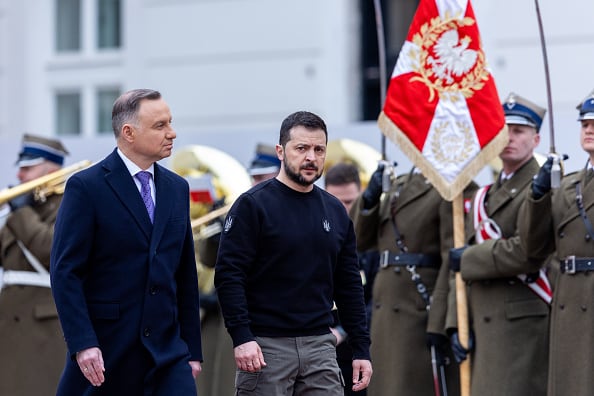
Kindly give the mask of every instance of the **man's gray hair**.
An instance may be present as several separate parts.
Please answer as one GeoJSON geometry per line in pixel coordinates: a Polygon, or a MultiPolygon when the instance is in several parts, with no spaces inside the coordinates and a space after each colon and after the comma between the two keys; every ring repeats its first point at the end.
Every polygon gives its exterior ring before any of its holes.
{"type": "Polygon", "coordinates": [[[141,101],[146,99],[151,100],[157,100],[161,98],[161,95],[159,91],[148,89],[135,89],[123,93],[114,103],[112,113],[112,127],[116,138],[118,138],[125,123],[130,123],[136,125],[138,121],[138,112],[141,101]]]}

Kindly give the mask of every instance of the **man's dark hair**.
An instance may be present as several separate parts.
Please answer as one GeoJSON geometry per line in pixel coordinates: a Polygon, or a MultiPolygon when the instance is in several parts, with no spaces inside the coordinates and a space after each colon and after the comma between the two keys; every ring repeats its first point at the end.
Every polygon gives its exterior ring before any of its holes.
{"type": "Polygon", "coordinates": [[[350,163],[342,162],[343,163],[338,163],[329,168],[326,172],[325,179],[325,186],[334,185],[344,185],[349,184],[354,182],[360,190],[361,186],[361,183],[358,169],[355,165],[350,163]]]}
{"type": "Polygon", "coordinates": [[[124,124],[129,123],[137,124],[138,120],[138,112],[141,101],[146,99],[151,100],[157,100],[161,98],[161,95],[159,91],[148,89],[135,89],[123,93],[114,103],[112,113],[112,127],[116,138],[118,138],[124,124]]]}
{"type": "Polygon", "coordinates": [[[279,140],[279,144],[284,147],[291,138],[290,133],[291,129],[297,126],[302,126],[309,130],[320,129],[324,131],[326,138],[326,144],[327,142],[327,128],[325,123],[322,118],[313,113],[305,111],[298,111],[286,117],[281,124],[279,140]]]}

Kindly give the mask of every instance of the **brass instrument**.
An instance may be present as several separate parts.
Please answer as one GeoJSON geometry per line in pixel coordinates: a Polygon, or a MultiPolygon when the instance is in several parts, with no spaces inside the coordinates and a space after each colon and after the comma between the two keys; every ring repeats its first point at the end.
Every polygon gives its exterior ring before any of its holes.
{"type": "Polygon", "coordinates": [[[50,195],[57,194],[63,194],[66,181],[71,175],[91,165],[91,160],[84,160],[51,173],[13,187],[0,190],[0,205],[4,204],[21,195],[28,193],[33,192],[35,201],[40,202],[44,202],[50,195]]]}
{"type": "Polygon", "coordinates": [[[211,147],[200,145],[190,145],[177,150],[171,160],[171,167],[173,171],[189,180],[211,174],[216,192],[216,199],[224,199],[224,206],[213,211],[208,205],[191,203],[192,222],[192,228],[196,233],[204,225],[220,216],[224,216],[230,208],[230,204],[242,193],[251,187],[251,180],[245,168],[235,159],[226,153],[211,147]]]}
{"type": "Polygon", "coordinates": [[[223,206],[213,210],[213,203],[199,202],[190,202],[191,223],[195,241],[199,289],[201,294],[205,295],[214,292],[214,270],[211,256],[209,256],[210,247],[207,243],[209,236],[220,232],[220,226],[216,229],[217,224],[210,226],[211,221],[226,215],[234,200],[242,193],[251,187],[251,180],[246,170],[237,160],[225,153],[214,148],[200,145],[192,145],[178,149],[171,159],[170,168],[178,174],[186,178],[192,187],[192,180],[210,176],[215,190],[215,200],[223,200],[223,206]],[[203,263],[203,259],[207,264],[203,263]]]}
{"type": "Polygon", "coordinates": [[[328,169],[337,163],[341,162],[350,163],[356,166],[359,171],[362,191],[366,188],[368,182],[371,176],[376,169],[381,158],[381,154],[371,147],[361,142],[345,138],[336,140],[328,141],[325,165],[325,169],[328,169]]]}

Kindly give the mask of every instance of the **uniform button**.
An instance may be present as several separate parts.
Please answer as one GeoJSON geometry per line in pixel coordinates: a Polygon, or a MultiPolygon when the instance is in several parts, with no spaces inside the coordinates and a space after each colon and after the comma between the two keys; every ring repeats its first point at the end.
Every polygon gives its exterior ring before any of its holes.
{"type": "Polygon", "coordinates": [[[514,285],[515,284],[515,280],[510,279],[509,281],[508,279],[508,284],[510,285],[514,285]]]}
{"type": "Polygon", "coordinates": [[[375,305],[375,309],[379,309],[381,306],[381,304],[380,303],[376,303],[375,305]]]}
{"type": "Polygon", "coordinates": [[[563,231],[560,231],[559,234],[559,238],[564,238],[565,234],[563,231]]]}
{"type": "Polygon", "coordinates": [[[391,309],[395,312],[399,312],[400,311],[398,306],[395,306],[391,309]]]}
{"type": "Polygon", "coordinates": [[[143,332],[143,334],[145,337],[149,337],[151,332],[150,329],[151,328],[145,328],[143,332]]]}
{"type": "Polygon", "coordinates": [[[491,320],[491,318],[489,317],[484,317],[484,319],[483,319],[485,323],[489,323],[491,320]]]}
{"type": "Polygon", "coordinates": [[[149,293],[152,295],[156,295],[158,291],[158,288],[155,286],[151,286],[153,287],[150,287],[149,293]]]}
{"type": "Polygon", "coordinates": [[[587,311],[587,307],[585,305],[581,305],[581,307],[580,307],[583,312],[586,312],[587,311]]]}
{"type": "Polygon", "coordinates": [[[564,310],[565,307],[564,304],[560,304],[559,307],[561,310],[564,310]]]}
{"type": "Polygon", "coordinates": [[[16,323],[20,322],[20,317],[18,316],[14,316],[13,318],[14,322],[18,322],[16,323]]]}
{"type": "Polygon", "coordinates": [[[588,234],[585,235],[585,240],[588,241],[591,239],[590,235],[588,234]]]}
{"type": "Polygon", "coordinates": [[[397,266],[394,267],[394,271],[396,274],[400,274],[401,272],[401,268],[397,266]]]}

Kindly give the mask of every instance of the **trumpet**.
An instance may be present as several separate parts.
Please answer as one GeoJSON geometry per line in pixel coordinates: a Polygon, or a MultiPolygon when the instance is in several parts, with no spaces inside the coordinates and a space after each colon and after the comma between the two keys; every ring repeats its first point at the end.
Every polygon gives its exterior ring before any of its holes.
{"type": "Polygon", "coordinates": [[[77,172],[90,166],[92,162],[88,160],[84,160],[51,173],[13,187],[0,190],[0,205],[4,204],[21,195],[28,193],[33,192],[35,201],[38,202],[44,202],[50,195],[57,194],[63,194],[67,178],[77,172]]]}

